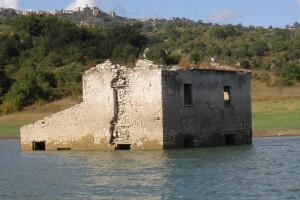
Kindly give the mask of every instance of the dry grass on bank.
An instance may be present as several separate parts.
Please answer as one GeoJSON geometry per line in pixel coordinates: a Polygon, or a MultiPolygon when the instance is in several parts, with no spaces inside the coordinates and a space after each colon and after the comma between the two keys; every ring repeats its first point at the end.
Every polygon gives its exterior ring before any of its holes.
{"type": "Polygon", "coordinates": [[[60,100],[56,101],[46,104],[38,103],[33,106],[29,107],[27,107],[24,111],[7,115],[1,116],[0,117],[0,137],[3,138],[12,138],[19,137],[19,130],[22,126],[42,119],[45,117],[75,105],[79,102],[68,98],[60,100]]]}
{"type": "Polygon", "coordinates": [[[268,87],[267,84],[256,80],[252,80],[251,82],[252,114],[252,118],[253,136],[256,137],[283,136],[300,136],[300,83],[295,83],[293,86],[280,88],[278,87],[268,87]]]}
{"type": "Polygon", "coordinates": [[[300,84],[299,82],[294,84],[293,86],[280,88],[278,87],[268,87],[267,84],[256,80],[252,80],[251,83],[251,96],[253,101],[272,100],[277,100],[296,99],[300,99],[300,84]]]}
{"type": "Polygon", "coordinates": [[[293,136],[300,136],[300,130],[277,130],[279,131],[274,130],[268,131],[269,130],[264,131],[260,130],[255,130],[257,131],[253,131],[253,137],[276,137],[293,136]]]}

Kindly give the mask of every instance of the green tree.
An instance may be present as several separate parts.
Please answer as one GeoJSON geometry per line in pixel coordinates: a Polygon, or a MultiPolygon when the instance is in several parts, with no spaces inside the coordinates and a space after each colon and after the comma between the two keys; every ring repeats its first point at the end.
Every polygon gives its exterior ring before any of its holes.
{"type": "Polygon", "coordinates": [[[293,62],[288,62],[288,63],[284,65],[281,71],[281,75],[283,79],[290,81],[292,81],[296,80],[300,81],[300,66],[297,64],[293,62]]]}
{"type": "Polygon", "coordinates": [[[43,27],[42,22],[42,16],[35,14],[31,14],[27,16],[22,15],[18,15],[14,21],[13,22],[14,25],[18,31],[23,32],[26,34],[28,34],[31,36],[38,36],[43,33],[42,32],[43,27]]]}
{"type": "Polygon", "coordinates": [[[199,50],[195,49],[197,50],[192,50],[194,51],[190,52],[189,56],[189,60],[193,62],[195,64],[199,64],[200,60],[201,62],[203,58],[201,56],[199,50]]]}
{"type": "Polygon", "coordinates": [[[14,112],[18,111],[22,109],[27,105],[31,104],[40,97],[41,92],[42,92],[37,83],[36,78],[36,73],[35,68],[36,67],[32,66],[27,65],[29,66],[24,66],[24,68],[22,69],[20,78],[16,81],[14,83],[3,98],[3,104],[6,105],[1,107],[2,112],[14,112]]]}
{"type": "Polygon", "coordinates": [[[59,68],[56,73],[57,86],[60,93],[64,96],[70,96],[75,99],[81,94],[82,90],[82,74],[85,70],[86,68],[81,64],[72,63],[68,65],[65,65],[59,68]]]}
{"type": "Polygon", "coordinates": [[[10,63],[11,59],[20,55],[20,51],[22,51],[23,47],[19,37],[18,35],[14,35],[10,36],[6,35],[0,35],[0,64],[6,64],[10,63]]]}
{"type": "MultiPolygon", "coordinates": [[[[12,83],[12,80],[10,79],[6,76],[4,71],[0,69],[0,96],[1,97],[5,94],[8,90],[12,83]]],[[[0,104],[1,104],[2,100],[1,102],[1,98],[0,97],[0,104]]]]}
{"type": "Polygon", "coordinates": [[[176,53],[171,53],[173,54],[167,55],[166,61],[166,65],[174,65],[178,64],[181,58],[181,57],[180,55],[176,53]]]}

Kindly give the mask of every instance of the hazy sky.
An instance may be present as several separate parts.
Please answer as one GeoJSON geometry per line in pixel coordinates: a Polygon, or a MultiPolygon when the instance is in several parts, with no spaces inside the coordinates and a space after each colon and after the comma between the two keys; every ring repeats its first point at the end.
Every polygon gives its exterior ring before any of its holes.
{"type": "Polygon", "coordinates": [[[197,21],[201,20],[205,22],[210,22],[222,24],[228,24],[226,23],[236,24],[240,23],[245,26],[251,25],[269,27],[267,26],[280,27],[284,27],[287,25],[293,25],[295,21],[300,23],[300,0],[0,0],[0,7],[9,7],[21,10],[51,10],[70,9],[74,7],[84,7],[87,3],[90,7],[95,6],[106,12],[113,10],[116,11],[117,15],[138,18],[154,18],[183,17],[197,21]]]}

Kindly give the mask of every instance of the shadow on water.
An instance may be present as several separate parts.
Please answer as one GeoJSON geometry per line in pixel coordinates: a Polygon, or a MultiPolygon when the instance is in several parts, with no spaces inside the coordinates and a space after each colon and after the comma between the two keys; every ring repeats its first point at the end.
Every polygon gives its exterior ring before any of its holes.
{"type": "Polygon", "coordinates": [[[263,197],[278,198],[299,198],[299,188],[297,184],[300,177],[299,149],[300,137],[294,138],[268,138],[254,139],[254,145],[174,150],[148,151],[75,151],[35,152],[20,152],[20,140],[0,140],[0,165],[2,169],[0,173],[0,199],[108,199],[193,199],[240,199],[244,198],[263,199],[263,197]]]}

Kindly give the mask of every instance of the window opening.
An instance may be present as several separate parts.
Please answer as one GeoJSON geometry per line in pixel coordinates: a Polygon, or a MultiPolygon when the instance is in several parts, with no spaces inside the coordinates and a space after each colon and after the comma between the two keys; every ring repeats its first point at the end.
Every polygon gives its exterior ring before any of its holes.
{"type": "Polygon", "coordinates": [[[231,105],[231,99],[230,90],[230,86],[224,86],[224,105],[231,105]]]}
{"type": "Polygon", "coordinates": [[[182,147],[187,148],[192,148],[193,146],[193,141],[192,137],[185,137],[184,140],[184,146],[182,147]]]}
{"type": "Polygon", "coordinates": [[[226,145],[236,145],[237,144],[236,139],[237,141],[236,136],[236,134],[227,134],[229,135],[225,135],[225,139],[226,145]]]}
{"type": "Polygon", "coordinates": [[[131,144],[119,144],[116,146],[116,150],[130,150],[131,144]]]}
{"type": "Polygon", "coordinates": [[[192,92],[192,84],[184,84],[184,105],[193,105],[192,92]]]}
{"type": "Polygon", "coordinates": [[[46,149],[45,146],[46,148],[45,143],[46,142],[42,141],[40,142],[33,142],[32,145],[32,149],[37,151],[41,150],[45,150],[46,149]]]}

